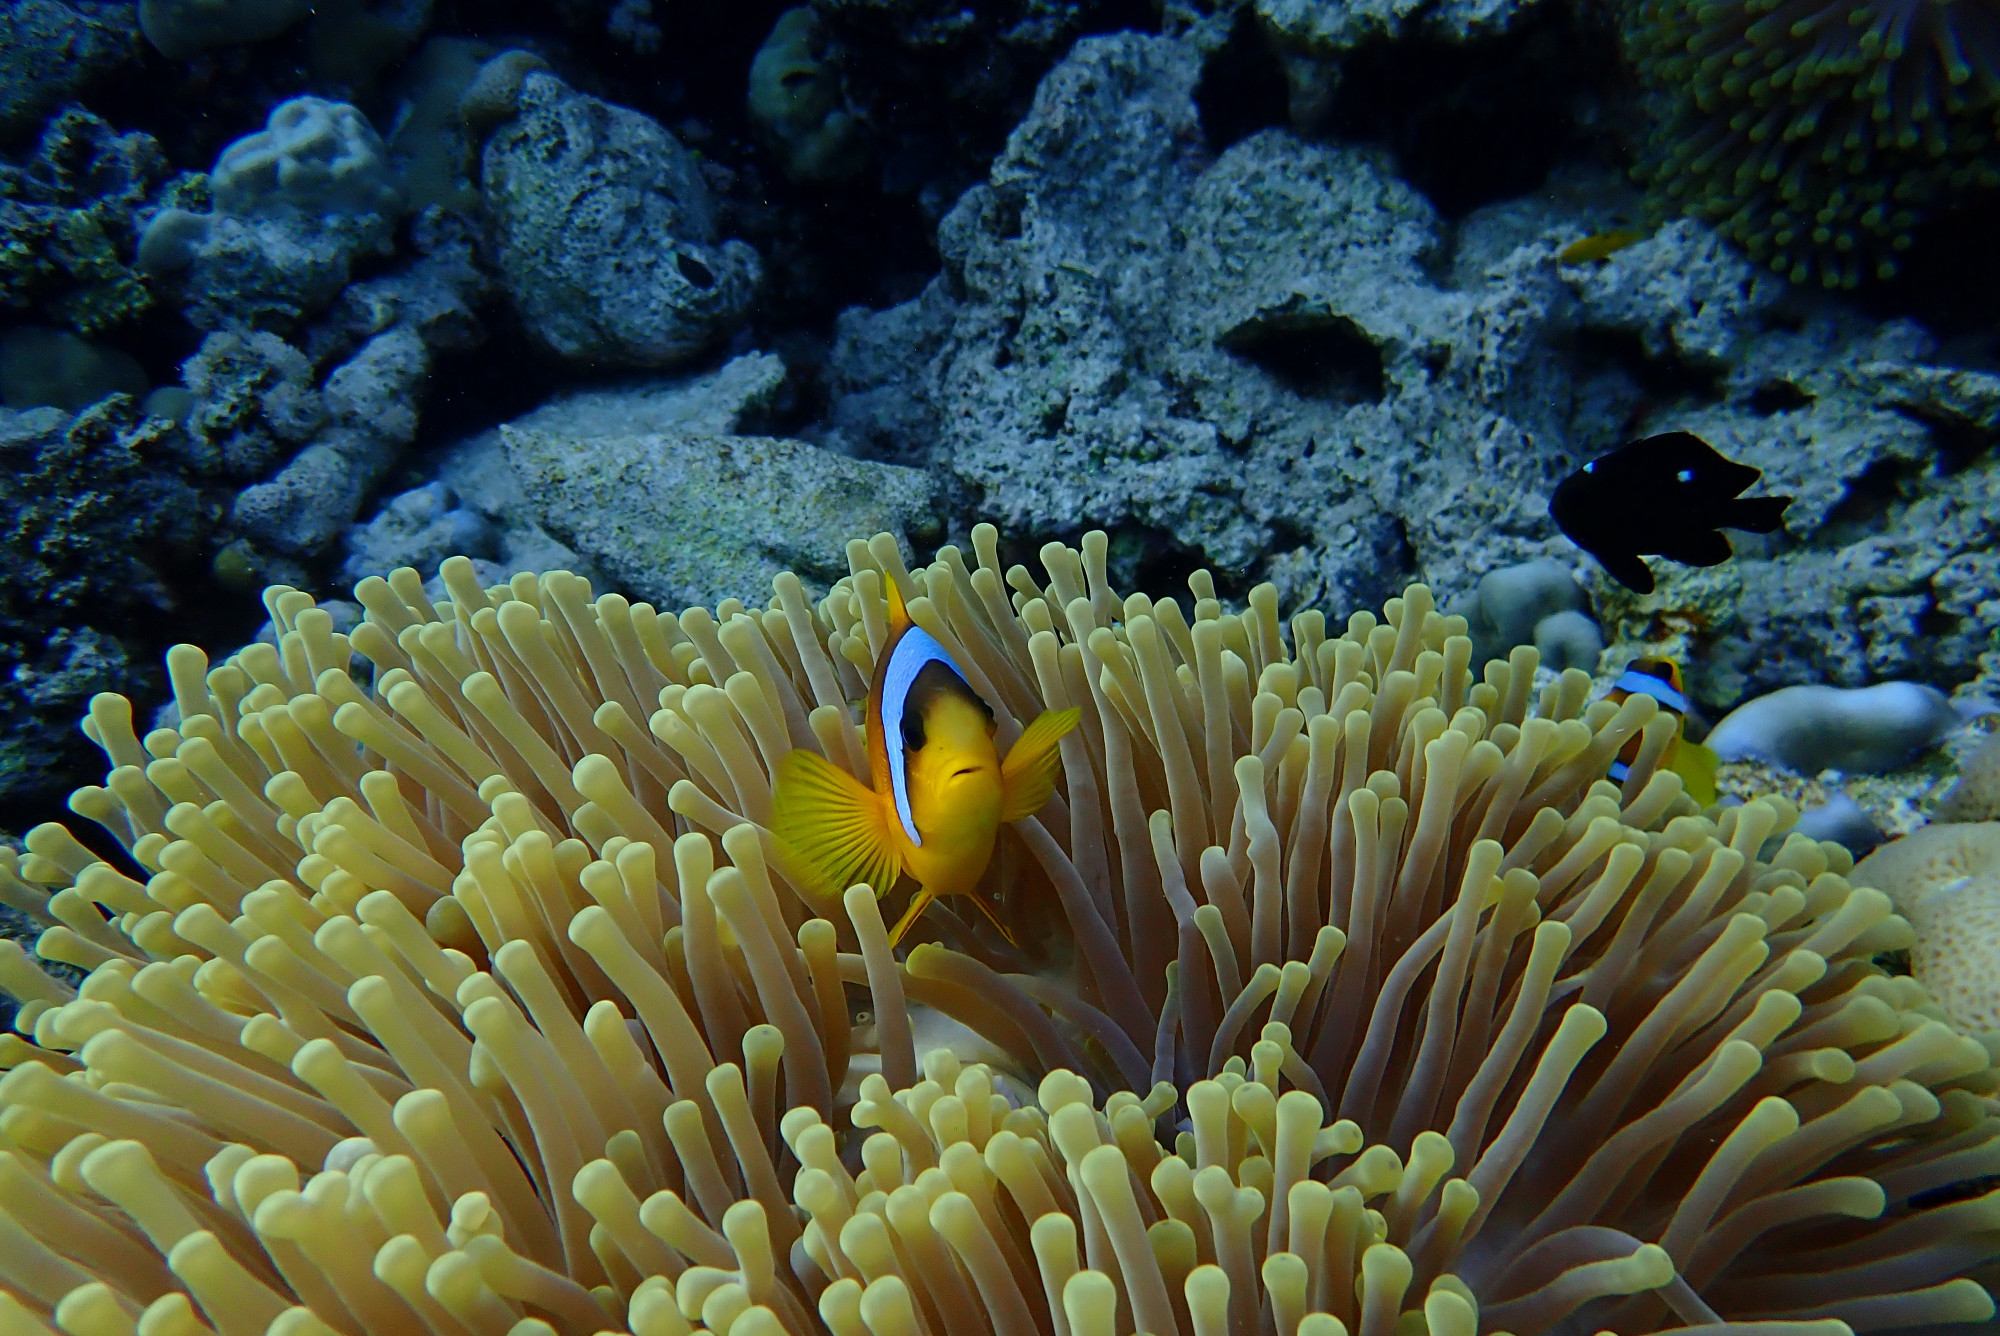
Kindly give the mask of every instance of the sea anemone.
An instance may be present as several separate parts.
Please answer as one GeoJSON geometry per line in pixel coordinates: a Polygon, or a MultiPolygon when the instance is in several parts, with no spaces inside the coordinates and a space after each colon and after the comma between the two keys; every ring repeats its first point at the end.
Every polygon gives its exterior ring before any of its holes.
{"type": "Polygon", "coordinates": [[[37,952],[91,973],[73,988],[0,942],[0,987],[21,1001],[0,1059],[0,1336],[687,1336],[696,1327],[727,1336],[1426,1336],[1655,1329],[1807,1336],[1991,1318],[1986,1279],[2000,1248],[2000,1131],[1988,1050],[1944,1023],[1921,987],[1872,963],[1912,935],[1838,847],[1783,833],[1796,811],[1774,798],[1702,815],[1658,762],[1675,731],[1649,698],[1596,703],[1576,670],[1537,687],[1530,647],[1472,677],[1462,619],[1439,615],[1422,585],[1330,636],[1318,612],[1281,624],[1269,585],[1229,613],[1197,573],[1190,608],[1110,590],[1102,533],[1003,571],[984,525],[972,569],[954,547],[911,573],[888,536],[849,546],[851,574],[816,602],[787,574],[767,606],[660,613],[556,572],[481,589],[463,559],[446,563],[441,607],[409,570],[356,588],[368,616],[348,637],[302,592],[267,593],[278,635],[215,666],[186,645],[168,655],[178,722],[137,737],[124,699],[99,696],[84,726],[114,768],[71,802],[126,850],[108,861],[53,824],[0,866],[0,897],[46,922],[37,952]],[[851,708],[883,643],[886,580],[994,708],[1003,743],[1041,709],[1081,705],[1060,795],[1005,840],[992,887],[1018,950],[954,920],[899,958],[865,886],[828,905],[797,895],[767,824],[772,767],[799,746],[866,774],[851,708]],[[1622,788],[1602,776],[1635,735],[1641,747],[1622,788]]]}
{"type": "Polygon", "coordinates": [[[1640,174],[1667,202],[1716,224],[1755,258],[1795,280],[1852,288],[1865,277],[1891,278],[1919,223],[1970,190],[2000,184],[1996,118],[2000,113],[2000,2],[1988,0],[1637,0],[1623,29],[1627,49],[1660,111],[1640,174]]]}

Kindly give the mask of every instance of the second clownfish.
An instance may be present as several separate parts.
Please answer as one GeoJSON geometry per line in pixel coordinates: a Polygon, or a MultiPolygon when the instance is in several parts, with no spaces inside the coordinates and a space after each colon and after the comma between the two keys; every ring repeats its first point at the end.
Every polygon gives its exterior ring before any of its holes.
{"type": "Polygon", "coordinates": [[[994,852],[1000,823],[1031,817],[1049,800],[1062,764],[1057,743],[1078,724],[1076,708],[1043,713],[1032,722],[1002,759],[994,742],[995,716],[939,641],[911,623],[895,582],[888,579],[889,633],[864,705],[870,782],[866,785],[814,752],[795,749],[779,763],[774,791],[774,826],[805,876],[817,883],[805,888],[821,897],[836,897],[852,885],[868,884],[880,898],[907,872],[920,887],[889,937],[899,941],[936,897],[968,894],[990,919],[992,911],[975,892],[994,852]]]}
{"type": "MultiPolygon", "coordinates": [[[[1685,738],[1687,706],[1678,665],[1667,659],[1634,659],[1607,694],[1607,698],[1618,703],[1638,693],[1654,697],[1663,710],[1675,716],[1681,727],[1660,760],[1660,768],[1671,770],[1682,777],[1687,793],[1705,808],[1716,801],[1716,769],[1720,759],[1712,749],[1685,738]]],[[[1641,738],[1634,735],[1610,766],[1608,778],[1623,785],[1641,748],[1641,738]]]]}

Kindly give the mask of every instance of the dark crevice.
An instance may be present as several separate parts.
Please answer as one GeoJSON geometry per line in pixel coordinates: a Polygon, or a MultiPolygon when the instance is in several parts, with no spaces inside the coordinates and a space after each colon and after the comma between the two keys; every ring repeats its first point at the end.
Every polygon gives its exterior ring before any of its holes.
{"type": "Polygon", "coordinates": [[[1765,416],[1802,409],[1810,406],[1814,401],[1814,397],[1793,383],[1783,380],[1772,380],[1759,385],[1748,398],[1748,405],[1752,411],[1765,416]]]}
{"type": "Polygon", "coordinates": [[[1991,244],[2000,231],[2000,190],[1967,190],[1958,206],[1917,226],[1909,249],[1898,256],[1899,273],[1886,283],[1865,284],[1853,297],[1876,319],[1915,318],[1943,340],[1967,338],[1980,345],[1986,360],[2000,359],[2000,329],[1995,328],[1994,311],[2000,308],[2000,249],[1991,244]]]}
{"type": "Polygon", "coordinates": [[[493,322],[493,334],[477,348],[435,353],[425,387],[420,420],[421,444],[438,445],[457,441],[521,416],[574,381],[554,359],[537,347],[511,319],[493,322]]]}
{"type": "Polygon", "coordinates": [[[1641,398],[1633,414],[1635,423],[1662,406],[1689,400],[1704,403],[1718,403],[1723,397],[1723,373],[1720,368],[1698,365],[1672,355],[1660,356],[1648,351],[1637,333],[1621,329],[1585,328],[1572,335],[1571,351],[1576,360],[1579,384],[1597,375],[1612,373],[1628,377],[1641,398]]]}
{"type": "Polygon", "coordinates": [[[1893,458],[1877,459],[1846,485],[1845,494],[1829,511],[1814,537],[1813,546],[1836,549],[1881,532],[1884,520],[1894,507],[1908,500],[1925,466],[1920,462],[1893,458]]]}
{"type": "Polygon", "coordinates": [[[1217,337],[1218,346],[1258,366],[1300,395],[1345,404],[1378,403],[1387,391],[1383,354],[1356,322],[1343,316],[1251,321],[1217,337]]]}
{"type": "Polygon", "coordinates": [[[1607,140],[1600,122],[1600,107],[1619,96],[1621,64],[1611,29],[1582,23],[1564,6],[1544,6],[1522,19],[1504,37],[1461,43],[1406,35],[1398,41],[1367,45],[1345,55],[1325,129],[1333,139],[1385,141],[1397,155],[1402,175],[1449,219],[1538,188],[1556,162],[1579,156],[1601,159],[1607,140]]]}
{"type": "Polygon", "coordinates": [[[1263,129],[1288,124],[1287,77],[1251,6],[1242,7],[1227,40],[1207,58],[1194,96],[1206,144],[1215,154],[1263,129]]]}
{"type": "Polygon", "coordinates": [[[1914,405],[1894,405],[1893,410],[1924,427],[1929,435],[1936,453],[1936,465],[1938,472],[1947,476],[1961,472],[1989,450],[1994,442],[1994,434],[1956,417],[1951,417],[1914,405]]]}

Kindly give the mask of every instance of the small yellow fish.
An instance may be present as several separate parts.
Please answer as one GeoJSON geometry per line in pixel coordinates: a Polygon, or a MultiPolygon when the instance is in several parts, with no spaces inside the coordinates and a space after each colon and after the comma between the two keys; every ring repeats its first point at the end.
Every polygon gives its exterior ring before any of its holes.
{"type": "Polygon", "coordinates": [[[1615,229],[1585,237],[1569,244],[1558,255],[1559,262],[1566,265],[1577,265],[1606,258],[1642,239],[1639,232],[1627,229],[1615,229]]]}
{"type": "MultiPolygon", "coordinates": [[[[1667,748],[1660,765],[1682,776],[1688,794],[1704,808],[1716,802],[1716,770],[1720,759],[1712,749],[1685,738],[1685,718],[1688,708],[1679,668],[1673,661],[1664,659],[1636,659],[1629,665],[1606,697],[1618,703],[1636,694],[1651,695],[1663,709],[1680,719],[1682,730],[1667,748]]],[[[1629,775],[1632,762],[1636,760],[1641,743],[1637,735],[1629,741],[1609,769],[1609,779],[1622,784],[1629,775]]]]}
{"type": "Polygon", "coordinates": [[[872,782],[867,786],[814,752],[794,749],[778,765],[774,796],[774,825],[802,873],[817,880],[807,891],[834,898],[853,885],[866,883],[881,898],[906,871],[920,886],[889,938],[899,942],[932,900],[943,895],[969,895],[1005,937],[1013,938],[975,891],[992,857],[1000,823],[1032,817],[1051,797],[1061,765],[1058,741],[1078,724],[1076,708],[1044,713],[1032,722],[1002,760],[994,743],[995,717],[941,644],[910,621],[894,580],[888,580],[889,634],[866,699],[866,735],[872,782]]]}

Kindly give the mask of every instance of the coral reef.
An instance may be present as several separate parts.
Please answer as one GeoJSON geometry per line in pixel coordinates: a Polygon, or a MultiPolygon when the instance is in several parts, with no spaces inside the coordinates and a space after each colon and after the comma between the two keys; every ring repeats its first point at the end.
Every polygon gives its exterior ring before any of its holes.
{"type": "Polygon", "coordinates": [[[1993,122],[2000,109],[2000,18],[1987,0],[1716,5],[1690,0],[1637,0],[1622,20],[1627,51],[1654,99],[1656,124],[1642,173],[1670,206],[1712,221],[1753,258],[1798,281],[1851,289],[1866,279],[1891,278],[1918,225],[1930,215],[2000,181],[1993,122]]]}
{"type": "MultiPolygon", "coordinates": [[[[359,514],[361,507],[416,437],[423,392],[436,354],[474,348],[485,335],[475,312],[489,281],[472,263],[472,244],[462,227],[441,220],[436,231],[424,230],[414,239],[423,256],[417,263],[384,278],[349,285],[334,312],[313,332],[322,360],[335,363],[316,393],[323,416],[309,440],[272,475],[243,489],[235,499],[231,521],[263,551],[306,557],[329,549],[359,514]]],[[[306,405],[287,405],[293,412],[311,412],[306,405]]]]}
{"type": "Polygon", "coordinates": [[[665,129],[644,115],[576,92],[550,74],[530,73],[520,84],[510,117],[493,129],[482,152],[481,191],[493,241],[492,256],[522,321],[532,335],[562,357],[609,365],[659,367],[685,362],[707,349],[744,319],[762,270],[757,256],[748,244],[719,237],[716,204],[694,157],[665,129]]]}
{"type": "Polygon", "coordinates": [[[1939,801],[1934,811],[1934,819],[1941,822],[1987,822],[2000,820],[2000,736],[1993,736],[1976,746],[1959,763],[1957,780],[1939,801]]]}
{"type": "Polygon", "coordinates": [[[204,214],[177,207],[162,210],[148,225],[138,248],[141,267],[182,290],[188,320],[204,329],[237,323],[284,332],[328,306],[348,282],[354,264],[365,255],[387,253],[402,206],[387,148],[362,113],[350,105],[308,96],[290,100],[272,110],[265,130],[237,139],[219,156],[208,180],[213,209],[204,214]]]}
{"type": "Polygon", "coordinates": [[[1763,799],[1706,819],[1655,764],[1673,728],[1649,698],[1586,706],[1587,676],[1571,672],[1538,696],[1504,664],[1473,680],[1468,642],[1419,585],[1331,638],[1318,611],[1281,626],[1269,587],[1229,615],[1197,574],[1191,613],[1108,585],[1106,534],[1004,571],[985,529],[912,572],[889,534],[847,547],[853,570],[815,604],[784,574],[768,607],[656,612],[557,572],[481,589],[468,562],[446,562],[441,605],[406,570],[356,589],[368,617],[346,634],[297,590],[270,591],[279,636],[215,666],[190,646],[169,657],[181,723],[139,741],[123,700],[94,700],[89,728],[116,768],[74,798],[149,874],[129,878],[51,825],[0,857],[0,894],[44,924],[37,952],[93,970],[75,989],[0,943],[0,984],[22,1002],[0,1087],[11,1176],[0,1214],[16,1326],[107,1309],[184,1329],[409,1332],[446,1322],[582,1336],[598,1331],[1076,1333],[1239,1332],[1652,1330],[1756,1318],[1815,1333],[1991,1319],[1994,1302],[1972,1277],[1998,1248],[1957,1186],[1995,1163],[1991,1058],[1872,957],[1912,942],[1885,895],[1852,882],[1845,851],[1794,836],[1761,855],[1797,812],[1763,799]],[[1080,704],[1062,796],[1025,822],[1003,886],[1025,960],[955,930],[896,959],[866,887],[826,906],[799,898],[762,826],[773,763],[793,746],[861,763],[846,697],[870,667],[888,580],[978,680],[1004,730],[1047,705],[1080,704]],[[938,1011],[978,1038],[994,1065],[914,1044],[938,1011]],[[1623,791],[1598,777],[1633,735],[1645,741],[1623,791]],[[865,1000],[874,1042],[858,1051],[847,990],[865,1000]],[[372,690],[345,671],[355,649],[377,666],[372,690]]]}

